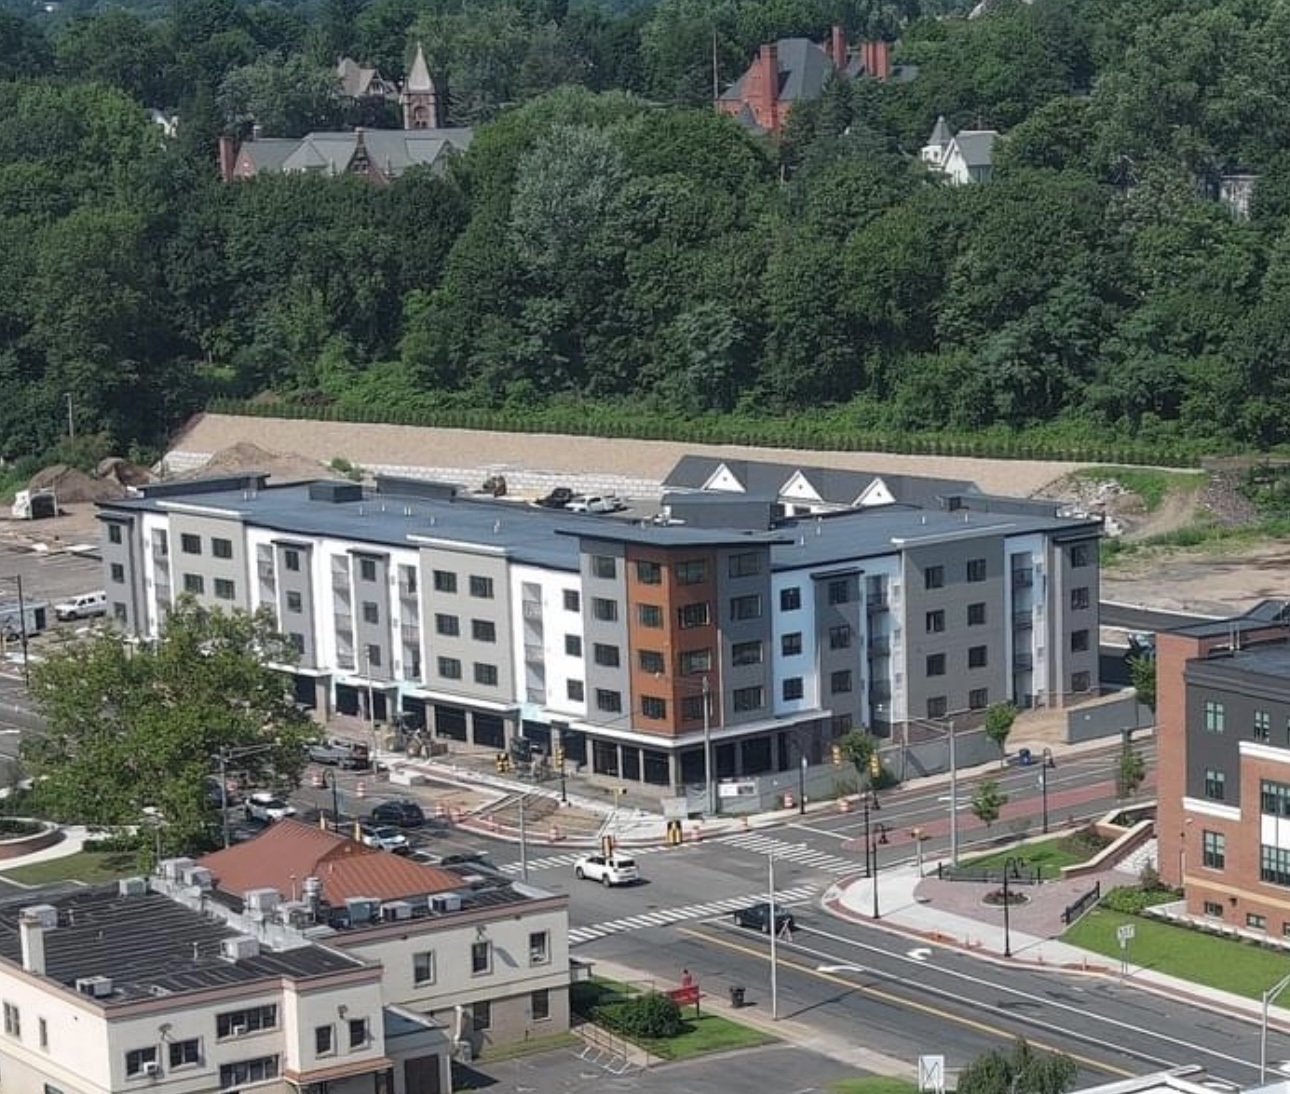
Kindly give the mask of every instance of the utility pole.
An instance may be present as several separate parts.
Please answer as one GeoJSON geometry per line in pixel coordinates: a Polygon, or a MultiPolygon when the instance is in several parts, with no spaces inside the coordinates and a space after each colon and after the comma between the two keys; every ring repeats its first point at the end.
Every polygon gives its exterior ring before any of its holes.
{"type": "Polygon", "coordinates": [[[20,633],[24,686],[30,687],[29,671],[29,634],[25,609],[25,604],[22,579],[21,575],[16,575],[15,579],[20,620],[20,633]]]}
{"type": "Polygon", "coordinates": [[[708,812],[710,816],[716,816],[718,809],[715,775],[712,750],[710,704],[710,680],[708,675],[704,674],[702,681],[703,723],[705,763],[705,780],[707,784],[708,812]]]}
{"type": "Polygon", "coordinates": [[[218,755],[221,801],[221,817],[223,845],[226,850],[231,844],[228,814],[227,769],[227,757],[225,752],[221,751],[218,755]]]}
{"type": "Polygon", "coordinates": [[[75,440],[75,428],[73,402],[73,394],[69,392],[65,394],[67,410],[68,434],[70,440],[75,440]]]}
{"type": "Polygon", "coordinates": [[[800,758],[799,781],[799,815],[806,815],[806,778],[808,762],[804,752],[800,758]]]}
{"type": "Polygon", "coordinates": [[[878,842],[876,838],[871,847],[872,861],[872,917],[875,921],[881,918],[879,907],[879,873],[878,842]]]}
{"type": "Polygon", "coordinates": [[[768,858],[768,886],[770,954],[771,996],[771,1018],[778,1021],[777,941],[778,937],[775,895],[774,854],[773,849],[768,858]]]}
{"type": "Polygon", "coordinates": [[[950,849],[951,865],[956,868],[959,864],[958,814],[958,774],[956,754],[956,742],[954,721],[950,719],[948,727],[950,777],[950,849]]]}
{"type": "Polygon", "coordinates": [[[521,874],[523,881],[527,883],[529,879],[526,831],[525,796],[522,792],[519,798],[519,827],[521,874]]]}

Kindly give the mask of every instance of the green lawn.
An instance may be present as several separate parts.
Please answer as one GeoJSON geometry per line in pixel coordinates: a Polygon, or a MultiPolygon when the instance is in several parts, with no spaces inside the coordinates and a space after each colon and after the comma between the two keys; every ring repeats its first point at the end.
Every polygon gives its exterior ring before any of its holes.
{"type": "Polygon", "coordinates": [[[76,880],[91,884],[115,880],[139,872],[137,854],[133,852],[82,851],[69,855],[4,870],[0,876],[23,885],[36,886],[62,881],[76,880]]]}
{"type": "Polygon", "coordinates": [[[1061,867],[1085,862],[1106,845],[1097,846],[1081,833],[1068,833],[1044,840],[1006,849],[976,857],[964,857],[961,864],[968,869],[1002,869],[1008,859],[1021,859],[1026,866],[1042,868],[1042,876],[1052,879],[1058,878],[1061,867]]]}
{"type": "Polygon", "coordinates": [[[849,1079],[840,1080],[831,1084],[828,1089],[833,1094],[917,1094],[917,1086],[914,1082],[886,1076],[865,1076],[849,1079]]]}
{"type": "Polygon", "coordinates": [[[668,1060],[679,1060],[714,1052],[754,1047],[774,1043],[776,1038],[755,1029],[716,1015],[704,1015],[697,1019],[687,1019],[684,1023],[683,1032],[676,1037],[642,1042],[642,1046],[655,1056],[668,1060]]]}
{"type": "Polygon", "coordinates": [[[524,1056],[582,1044],[578,1036],[572,1033],[561,1033],[545,1037],[535,1038],[509,1045],[484,1050],[477,1058],[478,1062],[485,1064],[498,1062],[524,1056]]]}
{"type": "Polygon", "coordinates": [[[1263,991],[1290,972],[1290,956],[1249,943],[1220,938],[1187,928],[1130,915],[1097,908],[1062,935],[1064,941],[1099,953],[1118,961],[1121,955],[1115,930],[1124,923],[1135,926],[1135,937],[1129,944],[1127,956],[1130,963],[1201,984],[1252,998],[1260,998],[1263,991]]]}

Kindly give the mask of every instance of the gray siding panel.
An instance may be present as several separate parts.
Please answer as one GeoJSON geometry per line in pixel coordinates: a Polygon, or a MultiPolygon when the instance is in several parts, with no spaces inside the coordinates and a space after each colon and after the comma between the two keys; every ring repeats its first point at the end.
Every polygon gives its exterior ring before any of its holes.
{"type": "Polygon", "coordinates": [[[141,522],[131,514],[104,516],[101,541],[104,587],[107,600],[108,619],[131,634],[139,634],[146,630],[146,558],[141,537],[141,522]],[[112,528],[118,529],[119,543],[112,543],[112,528]]]}
{"type": "Polygon", "coordinates": [[[861,614],[864,609],[864,577],[858,568],[855,572],[817,575],[812,584],[816,626],[817,664],[820,692],[820,706],[831,711],[834,718],[849,716],[854,727],[863,724],[863,700],[868,683],[863,679],[865,665],[864,628],[861,614]],[[835,674],[849,673],[849,688],[834,692],[835,674]],[[832,647],[835,628],[839,641],[847,644],[832,647]]]}
{"type": "Polygon", "coordinates": [[[423,676],[427,689],[460,694],[464,701],[472,698],[505,703],[512,701],[514,693],[514,667],[511,646],[508,563],[504,556],[425,546],[421,550],[421,587],[425,613],[422,627],[426,652],[423,676]],[[492,624],[496,641],[489,643],[477,641],[472,637],[474,621],[492,624]],[[476,665],[493,667],[496,671],[496,684],[481,683],[476,680],[476,665]],[[442,634],[437,624],[438,615],[456,619],[457,635],[442,634]],[[435,572],[454,575],[455,591],[436,586],[435,572]],[[443,675],[441,658],[459,664],[460,680],[443,675]],[[485,587],[491,596],[472,595],[472,577],[485,587]]]}
{"type": "Polygon", "coordinates": [[[769,551],[762,548],[754,551],[723,551],[716,554],[716,579],[717,603],[714,607],[720,632],[719,654],[720,658],[721,706],[725,725],[736,725],[764,719],[776,700],[770,692],[773,682],[771,663],[772,614],[769,551]],[[760,688],[763,703],[756,709],[736,710],[734,692],[760,688]],[[761,656],[758,662],[738,665],[734,664],[734,647],[756,642],[760,644],[761,656]],[[732,560],[741,555],[757,557],[757,573],[738,576],[732,572],[732,560]],[[735,603],[752,603],[741,598],[756,598],[758,613],[754,618],[734,619],[735,603]]]}
{"type": "Polygon", "coordinates": [[[250,568],[246,555],[246,542],[243,525],[239,519],[198,515],[184,512],[171,512],[170,517],[170,548],[176,598],[186,592],[192,592],[197,602],[207,607],[229,610],[250,608],[250,568]],[[184,551],[185,536],[196,537],[200,547],[200,554],[184,551]],[[229,543],[229,557],[217,557],[214,546],[216,539],[229,543]],[[217,596],[217,583],[232,582],[232,597],[217,596]],[[201,581],[201,590],[195,593],[190,587],[189,577],[201,581]]]}
{"type": "Polygon", "coordinates": [[[623,544],[583,539],[580,561],[582,592],[581,604],[584,629],[583,661],[586,675],[585,690],[589,721],[607,723],[626,729],[634,727],[640,719],[638,702],[633,695],[630,682],[630,650],[628,633],[625,548],[623,544]],[[596,664],[596,645],[617,648],[619,663],[617,667],[596,664]],[[600,691],[619,694],[622,713],[599,709],[597,696],[600,691]],[[595,570],[597,557],[614,559],[613,578],[597,576],[595,570]],[[596,618],[596,600],[615,603],[615,618],[611,620],[596,618]]]}
{"type": "Polygon", "coordinates": [[[275,542],[272,546],[275,571],[279,624],[285,634],[300,634],[304,644],[299,656],[299,665],[310,668],[318,666],[316,607],[313,594],[313,567],[318,564],[311,545],[294,541],[289,543],[275,542]],[[287,564],[288,555],[293,552],[299,569],[290,569],[287,564]],[[297,595],[299,599],[299,612],[288,607],[289,598],[293,603],[297,595]]]}

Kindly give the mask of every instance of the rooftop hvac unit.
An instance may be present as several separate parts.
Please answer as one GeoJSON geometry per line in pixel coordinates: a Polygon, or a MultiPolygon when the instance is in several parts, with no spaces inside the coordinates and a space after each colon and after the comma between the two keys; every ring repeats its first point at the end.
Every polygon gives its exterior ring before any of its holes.
{"type": "Polygon", "coordinates": [[[160,1073],[160,1066],[158,1062],[154,1061],[147,1061],[142,1064],[141,1073],[147,1077],[157,1077],[160,1073]]]}
{"type": "Polygon", "coordinates": [[[413,910],[411,903],[404,901],[396,901],[384,904],[381,908],[382,919],[387,922],[406,920],[412,918],[413,910]]]}
{"type": "Polygon", "coordinates": [[[145,895],[148,891],[148,880],[144,877],[129,877],[121,879],[118,884],[118,895],[124,897],[138,896],[145,895]]]}
{"type": "Polygon", "coordinates": [[[299,927],[306,925],[311,920],[311,908],[308,903],[301,901],[289,901],[279,905],[277,909],[277,917],[282,924],[290,926],[299,927]]]}
{"type": "Polygon", "coordinates": [[[195,865],[195,860],[185,857],[177,857],[161,861],[161,869],[163,877],[169,881],[176,882],[181,881],[184,870],[195,865]]]}
{"type": "Polygon", "coordinates": [[[275,888],[258,888],[249,890],[244,895],[244,907],[251,912],[257,912],[263,915],[271,914],[280,902],[280,894],[275,888]]]}
{"type": "Polygon", "coordinates": [[[351,924],[371,922],[376,916],[380,905],[379,901],[369,898],[351,898],[346,900],[346,907],[348,918],[351,924]]]}
{"type": "Polygon", "coordinates": [[[316,904],[321,899],[322,887],[321,879],[315,876],[309,876],[304,879],[302,886],[302,895],[303,899],[316,904]]]}
{"type": "Polygon", "coordinates": [[[76,979],[75,986],[78,993],[98,999],[109,997],[113,992],[113,982],[111,978],[104,976],[93,976],[76,979]]]}
{"type": "Polygon", "coordinates": [[[460,911],[462,906],[462,899],[459,893],[452,892],[433,894],[430,898],[430,905],[432,912],[441,914],[460,911]]]}
{"type": "Polygon", "coordinates": [[[186,885],[205,891],[213,888],[213,875],[209,869],[197,865],[183,870],[183,880],[186,885]]]}
{"type": "Polygon", "coordinates": [[[21,917],[28,921],[33,921],[43,929],[52,929],[58,927],[58,910],[51,904],[36,904],[21,908],[21,917]]]}
{"type": "Polygon", "coordinates": [[[258,940],[249,936],[240,935],[221,940],[221,954],[226,960],[234,962],[249,959],[258,956],[260,949],[258,940]]]}

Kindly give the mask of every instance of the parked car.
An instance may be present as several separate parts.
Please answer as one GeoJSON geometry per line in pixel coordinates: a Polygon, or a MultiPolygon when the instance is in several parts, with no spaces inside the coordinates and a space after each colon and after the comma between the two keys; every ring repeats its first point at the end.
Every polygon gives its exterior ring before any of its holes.
{"type": "Polygon", "coordinates": [[[308,747],[309,760],[315,763],[355,770],[367,770],[370,766],[370,752],[367,745],[338,738],[334,738],[329,740],[311,743],[308,747]]]}
{"type": "Polygon", "coordinates": [[[245,812],[248,819],[264,821],[274,821],[296,814],[296,809],[284,800],[269,792],[255,792],[248,797],[245,804],[245,812]]]}
{"type": "MultiPolygon", "coordinates": [[[[733,920],[736,926],[757,930],[763,933],[770,933],[770,903],[762,902],[734,911],[733,920]]],[[[786,930],[791,932],[795,926],[795,920],[791,913],[776,908],[775,917],[775,932],[778,936],[786,930]]]]}
{"type": "Polygon", "coordinates": [[[70,621],[107,615],[107,600],[105,591],[97,591],[75,596],[54,605],[55,617],[61,621],[70,621]]]}
{"type": "Polygon", "coordinates": [[[567,511],[577,513],[585,513],[604,514],[617,512],[625,507],[621,500],[611,495],[581,495],[571,500],[565,507],[567,511]]]}
{"type": "Polygon", "coordinates": [[[388,825],[403,828],[414,828],[422,826],[426,821],[426,816],[421,806],[416,802],[407,800],[383,801],[372,808],[370,817],[373,824],[388,825]]]}
{"type": "Polygon", "coordinates": [[[360,839],[365,845],[398,854],[406,854],[410,852],[411,848],[405,835],[397,829],[389,826],[378,826],[364,825],[360,827],[360,839]]]}
{"type": "Polygon", "coordinates": [[[1131,633],[1128,639],[1128,656],[1134,656],[1152,659],[1156,656],[1155,635],[1149,632],[1131,633]]]}
{"type": "Polygon", "coordinates": [[[575,865],[575,876],[580,880],[598,881],[606,887],[633,884],[640,880],[639,870],[633,858],[617,855],[591,854],[580,858],[575,865]]]}
{"type": "Polygon", "coordinates": [[[537,500],[535,504],[543,508],[558,509],[565,509],[576,497],[568,487],[557,487],[544,497],[537,500]]]}

